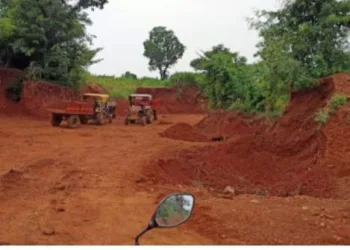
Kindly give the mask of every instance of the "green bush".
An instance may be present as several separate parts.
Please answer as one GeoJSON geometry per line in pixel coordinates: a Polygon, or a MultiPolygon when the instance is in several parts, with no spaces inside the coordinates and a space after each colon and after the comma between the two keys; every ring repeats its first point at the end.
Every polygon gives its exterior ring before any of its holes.
{"type": "Polygon", "coordinates": [[[186,72],[179,72],[174,74],[169,78],[169,79],[172,86],[178,88],[197,88],[199,87],[198,76],[199,75],[198,73],[186,72]]]}
{"type": "Polygon", "coordinates": [[[330,116],[329,109],[327,108],[323,109],[319,109],[317,112],[314,120],[318,123],[318,128],[317,128],[318,130],[322,128],[327,122],[330,116]]]}
{"type": "Polygon", "coordinates": [[[156,79],[154,78],[146,77],[138,79],[126,78],[118,78],[120,77],[102,75],[98,76],[93,75],[86,73],[86,83],[96,83],[100,85],[104,88],[107,89],[112,97],[121,98],[125,98],[129,95],[135,92],[136,88],[141,87],[153,87],[151,88],[160,87],[170,87],[169,81],[156,79]]]}
{"type": "Polygon", "coordinates": [[[21,100],[23,88],[23,82],[24,76],[22,75],[18,76],[16,78],[10,85],[6,90],[6,94],[8,98],[16,102],[18,102],[21,100]]]}
{"type": "Polygon", "coordinates": [[[315,122],[317,122],[319,124],[317,129],[319,130],[321,128],[326,124],[330,116],[334,115],[339,109],[339,108],[347,103],[347,101],[348,101],[346,96],[339,94],[335,94],[331,99],[326,107],[323,109],[318,110],[315,117],[315,122]]]}
{"type": "Polygon", "coordinates": [[[336,112],[339,108],[347,103],[347,97],[343,95],[338,94],[336,95],[335,95],[331,98],[330,103],[330,111],[332,114],[336,112]]]}

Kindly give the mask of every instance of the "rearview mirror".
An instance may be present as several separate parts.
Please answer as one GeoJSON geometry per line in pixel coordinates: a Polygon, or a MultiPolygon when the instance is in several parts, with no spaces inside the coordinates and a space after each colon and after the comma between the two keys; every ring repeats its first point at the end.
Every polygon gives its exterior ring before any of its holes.
{"type": "Polygon", "coordinates": [[[182,193],[176,193],[167,196],[161,201],[151,219],[147,227],[138,234],[135,239],[135,245],[139,245],[139,238],[147,232],[155,228],[169,228],[178,226],[182,224],[188,220],[192,214],[193,209],[195,204],[195,199],[192,194],[182,193]]]}
{"type": "Polygon", "coordinates": [[[154,219],[158,227],[165,228],[175,227],[183,223],[188,220],[192,213],[194,206],[194,197],[189,194],[174,194],[165,198],[160,204],[156,210],[155,214],[154,219]]]}

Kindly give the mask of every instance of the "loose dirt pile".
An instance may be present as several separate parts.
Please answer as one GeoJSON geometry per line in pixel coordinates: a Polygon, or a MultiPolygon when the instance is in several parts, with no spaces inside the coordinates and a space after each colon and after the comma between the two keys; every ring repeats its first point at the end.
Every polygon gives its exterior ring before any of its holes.
{"type": "MultiPolygon", "coordinates": [[[[342,84],[338,87],[338,80],[349,79],[343,75],[336,76],[324,79],[317,88],[293,94],[290,104],[286,113],[274,127],[261,133],[246,133],[246,126],[241,127],[237,126],[240,122],[232,122],[236,134],[245,133],[246,135],[217,146],[200,147],[194,150],[183,151],[171,160],[160,160],[154,165],[156,176],[166,182],[181,183],[187,185],[200,185],[220,191],[227,186],[232,186],[239,193],[254,193],[264,195],[268,194],[281,196],[298,195],[306,195],[330,198],[349,198],[350,184],[349,179],[350,171],[346,164],[350,160],[349,153],[349,148],[342,137],[348,134],[350,139],[350,133],[344,132],[344,135],[333,131],[340,126],[333,123],[339,120],[339,115],[344,117],[341,112],[331,120],[324,132],[316,130],[317,125],[314,119],[317,110],[325,106],[334,92],[350,93],[346,88],[347,84],[342,84]]],[[[205,130],[205,120],[197,126],[205,130]]],[[[348,130],[348,125],[343,124],[343,130],[348,130]]],[[[212,130],[208,125],[208,130],[212,130]]],[[[221,130],[212,126],[217,130],[221,130]]]]}
{"type": "Polygon", "coordinates": [[[211,112],[206,117],[193,127],[187,124],[177,124],[171,127],[160,135],[171,139],[196,142],[210,141],[222,141],[236,139],[243,136],[252,135],[264,131],[266,127],[263,119],[258,119],[250,117],[243,117],[235,113],[229,112],[211,112]]]}
{"type": "Polygon", "coordinates": [[[204,142],[208,141],[208,138],[202,134],[190,125],[186,123],[178,123],[164,131],[164,132],[160,134],[163,137],[169,138],[171,139],[187,141],[194,142],[204,142]]]}
{"type": "Polygon", "coordinates": [[[264,131],[266,127],[263,119],[259,119],[252,117],[248,116],[244,117],[238,114],[230,112],[212,112],[194,127],[210,138],[222,136],[223,137],[233,138],[239,136],[254,134],[260,131],[264,131]]]}

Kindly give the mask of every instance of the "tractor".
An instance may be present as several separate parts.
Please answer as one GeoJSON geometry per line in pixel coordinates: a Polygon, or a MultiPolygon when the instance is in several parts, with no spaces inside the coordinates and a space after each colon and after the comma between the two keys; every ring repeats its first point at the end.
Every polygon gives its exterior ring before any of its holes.
{"type": "Polygon", "coordinates": [[[158,103],[156,100],[152,100],[152,95],[146,94],[133,94],[129,96],[129,110],[127,115],[125,119],[125,125],[129,125],[130,123],[134,123],[138,122],[142,124],[144,127],[146,124],[150,124],[155,120],[157,120],[157,111],[158,103]]]}
{"type": "Polygon", "coordinates": [[[83,94],[83,101],[75,101],[66,103],[64,109],[47,109],[51,114],[51,122],[52,126],[56,127],[60,126],[61,122],[66,119],[69,128],[75,128],[79,126],[79,124],[87,124],[89,120],[93,120],[96,125],[101,125],[105,124],[105,120],[108,120],[110,124],[116,116],[116,101],[109,98],[109,95],[101,94],[89,93],[83,94]]]}

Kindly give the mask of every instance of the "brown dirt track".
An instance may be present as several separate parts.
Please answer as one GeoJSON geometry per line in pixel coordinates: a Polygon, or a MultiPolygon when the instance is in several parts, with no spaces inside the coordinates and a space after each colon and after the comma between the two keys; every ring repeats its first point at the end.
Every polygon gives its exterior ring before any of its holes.
{"type": "MultiPolygon", "coordinates": [[[[197,205],[192,219],[178,228],[151,232],[142,238],[141,244],[350,244],[350,190],[349,186],[350,138],[347,107],[343,108],[327,125],[323,132],[316,133],[312,116],[314,110],[323,105],[334,91],[347,93],[346,84],[338,84],[344,88],[338,90],[333,81],[329,80],[320,90],[296,94],[286,116],[272,128],[266,129],[261,121],[256,122],[223,114],[226,118],[221,120],[214,114],[202,121],[203,115],[189,115],[183,114],[161,115],[159,121],[152,125],[144,127],[137,125],[124,127],[122,117],[112,124],[99,127],[87,125],[75,130],[51,127],[48,120],[35,120],[31,117],[19,116],[11,117],[0,113],[0,239],[1,244],[133,244],[133,238],[147,223],[157,202],[166,194],[177,191],[191,192],[195,194],[197,205]],[[229,141],[216,143],[210,142],[191,142],[159,136],[177,123],[185,123],[193,126],[207,136],[222,135],[229,136],[229,141]],[[242,195],[232,196],[221,194],[225,185],[232,185],[242,195]],[[192,167],[200,164],[203,188],[197,187],[195,172],[192,167]],[[267,190],[269,194],[289,197],[265,196],[258,192],[267,190]],[[212,125],[214,120],[221,128],[212,125]]],[[[336,76],[337,82],[348,83],[348,76],[336,76]]]]}

